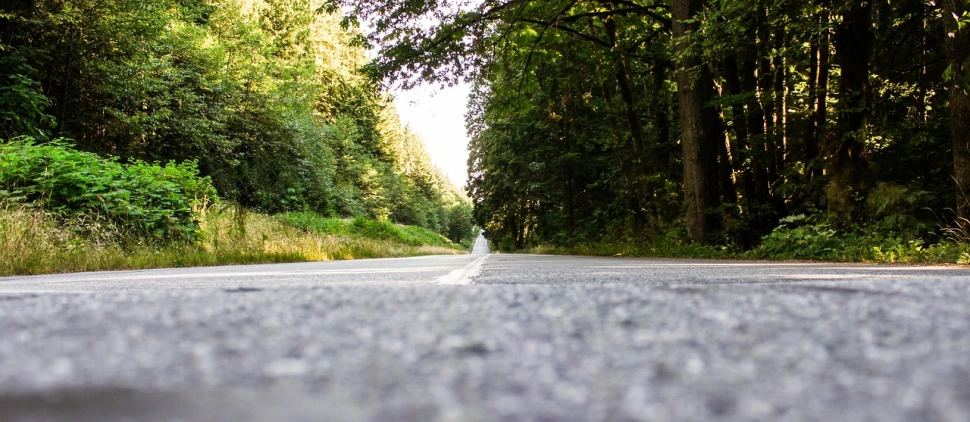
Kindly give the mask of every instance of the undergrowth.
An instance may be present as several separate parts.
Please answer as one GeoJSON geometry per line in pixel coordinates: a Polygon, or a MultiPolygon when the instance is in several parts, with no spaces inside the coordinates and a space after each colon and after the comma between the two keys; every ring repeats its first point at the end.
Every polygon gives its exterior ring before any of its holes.
{"type": "Polygon", "coordinates": [[[354,238],[369,238],[401,243],[413,246],[419,246],[423,245],[455,249],[465,249],[460,245],[456,245],[445,237],[433,231],[417,226],[398,225],[386,220],[380,221],[359,217],[351,219],[327,218],[311,212],[292,212],[280,215],[280,220],[295,227],[321,234],[339,235],[354,238]]]}
{"type": "Polygon", "coordinates": [[[200,176],[194,163],[151,164],[137,161],[128,163],[75,150],[65,142],[56,141],[40,144],[29,138],[0,141],[0,275],[27,274],[166,267],[306,261],[402,256],[438,253],[460,253],[465,250],[440,235],[425,229],[360,218],[349,220],[329,219],[310,213],[292,213],[275,217],[251,212],[239,206],[220,205],[210,179],[200,176]]]}
{"type": "Polygon", "coordinates": [[[48,216],[59,220],[76,229],[92,229],[88,236],[118,234],[120,239],[137,238],[159,243],[195,240],[199,233],[198,221],[193,212],[193,207],[205,207],[218,198],[209,178],[199,176],[195,162],[156,164],[150,164],[138,161],[123,164],[112,158],[103,158],[95,154],[75,150],[66,143],[58,140],[38,145],[32,138],[21,138],[0,143],[0,202],[19,203],[22,207],[43,209],[48,216]],[[115,231],[97,230],[108,225],[115,231]]]}
{"type": "MultiPolygon", "coordinates": [[[[0,208],[0,276],[108,270],[240,264],[295,262],[462,253],[462,249],[452,245],[409,243],[368,237],[355,231],[325,233],[291,225],[283,218],[250,212],[234,206],[214,206],[198,213],[199,238],[192,242],[172,242],[162,245],[142,239],[118,240],[120,236],[90,237],[85,234],[93,231],[82,220],[68,226],[56,214],[33,208],[6,205],[0,208]]],[[[397,227],[406,232],[414,228],[397,227]]]]}
{"type": "Polygon", "coordinates": [[[587,255],[594,256],[625,256],[648,257],[782,260],[914,264],[970,264],[970,235],[958,226],[942,227],[943,237],[937,236],[936,242],[930,244],[923,238],[908,233],[883,230],[858,230],[854,232],[839,232],[826,223],[802,215],[782,219],[779,226],[761,239],[761,243],[753,249],[743,250],[739,247],[690,244],[680,232],[672,231],[664,235],[643,239],[606,242],[568,246],[538,246],[521,251],[532,253],[587,255]]]}

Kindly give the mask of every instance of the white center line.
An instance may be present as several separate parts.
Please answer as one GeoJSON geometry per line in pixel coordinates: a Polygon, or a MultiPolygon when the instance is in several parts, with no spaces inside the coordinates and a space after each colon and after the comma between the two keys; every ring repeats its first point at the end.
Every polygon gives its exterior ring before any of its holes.
{"type": "Polygon", "coordinates": [[[479,275],[484,263],[490,255],[485,255],[476,259],[464,267],[453,271],[436,279],[431,283],[438,284],[461,285],[471,284],[471,280],[479,275]]]}

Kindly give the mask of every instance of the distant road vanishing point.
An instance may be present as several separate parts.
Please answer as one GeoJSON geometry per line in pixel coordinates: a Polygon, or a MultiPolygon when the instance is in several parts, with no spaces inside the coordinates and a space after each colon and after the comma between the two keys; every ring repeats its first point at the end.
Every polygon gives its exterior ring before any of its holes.
{"type": "Polygon", "coordinates": [[[489,253],[487,242],[480,236],[471,255],[73,274],[0,279],[0,421],[455,421],[532,420],[647,421],[725,420],[970,421],[970,269],[958,268],[575,257],[489,253]]]}

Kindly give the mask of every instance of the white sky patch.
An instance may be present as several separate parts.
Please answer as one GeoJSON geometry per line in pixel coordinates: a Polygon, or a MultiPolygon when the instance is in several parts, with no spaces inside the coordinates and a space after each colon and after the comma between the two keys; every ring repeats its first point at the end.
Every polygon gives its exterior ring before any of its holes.
{"type": "Polygon", "coordinates": [[[422,85],[407,91],[396,89],[392,92],[401,120],[422,139],[433,163],[445,173],[456,187],[464,187],[467,178],[468,142],[464,117],[467,107],[467,100],[470,90],[469,85],[463,83],[450,87],[440,88],[436,85],[422,85]]]}
{"type": "MultiPolygon", "coordinates": [[[[422,140],[434,165],[441,169],[456,187],[462,191],[467,181],[468,139],[464,122],[471,86],[465,82],[449,87],[442,87],[436,84],[422,84],[409,90],[403,90],[395,86],[391,90],[400,119],[406,125],[422,140]]],[[[469,10],[479,7],[483,0],[459,0],[451,3],[446,9],[438,12],[447,15],[454,14],[458,10],[469,10]]],[[[422,26],[433,27],[438,21],[438,17],[427,16],[420,19],[422,26]]],[[[360,21],[360,30],[368,34],[374,27],[366,19],[360,21]]],[[[366,53],[373,60],[379,51],[371,50],[366,53]]]]}

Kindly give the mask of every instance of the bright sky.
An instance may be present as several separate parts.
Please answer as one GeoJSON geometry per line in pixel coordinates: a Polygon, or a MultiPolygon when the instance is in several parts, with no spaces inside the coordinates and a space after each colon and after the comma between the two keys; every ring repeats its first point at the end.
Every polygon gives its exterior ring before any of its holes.
{"type": "Polygon", "coordinates": [[[467,100],[471,88],[466,84],[460,84],[452,87],[440,88],[436,85],[422,85],[408,91],[394,90],[395,101],[401,120],[422,139],[433,163],[445,173],[456,187],[463,188],[467,179],[468,140],[464,122],[467,100]]]}

